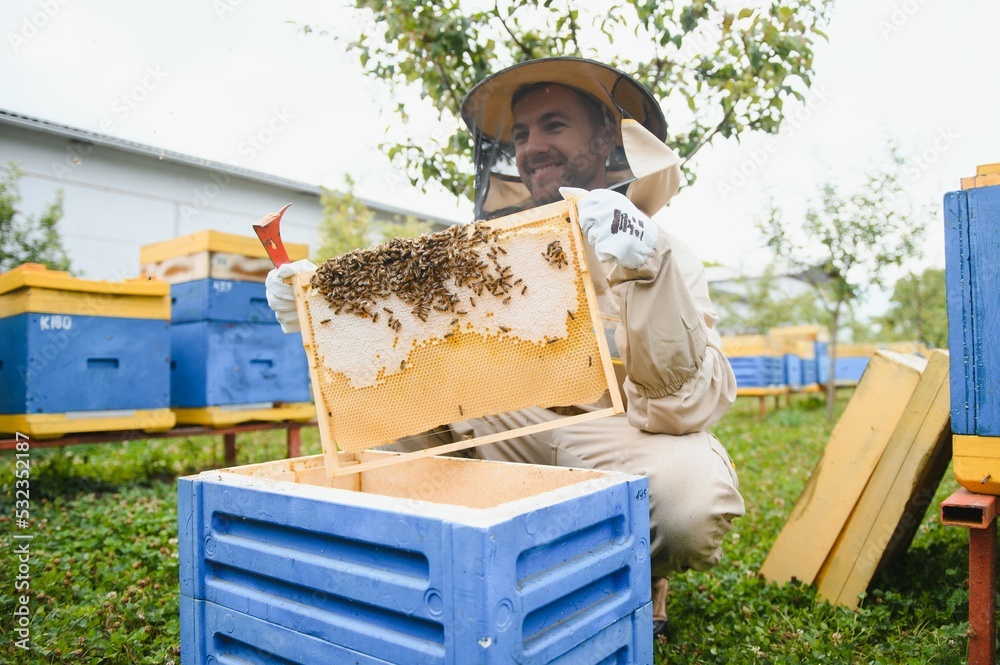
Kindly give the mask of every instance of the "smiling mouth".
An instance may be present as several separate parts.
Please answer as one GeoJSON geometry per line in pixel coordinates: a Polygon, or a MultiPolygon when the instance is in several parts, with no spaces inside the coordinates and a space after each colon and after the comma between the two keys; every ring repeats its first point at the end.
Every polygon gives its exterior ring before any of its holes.
{"type": "Polygon", "coordinates": [[[543,166],[531,169],[531,175],[536,176],[541,175],[550,171],[560,168],[560,165],[556,164],[549,164],[543,166]]]}

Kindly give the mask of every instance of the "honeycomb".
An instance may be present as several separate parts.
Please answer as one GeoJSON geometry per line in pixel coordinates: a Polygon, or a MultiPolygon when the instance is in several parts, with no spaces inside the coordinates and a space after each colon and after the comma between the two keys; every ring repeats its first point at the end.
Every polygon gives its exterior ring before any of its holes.
{"type": "Polygon", "coordinates": [[[298,294],[300,320],[316,399],[324,451],[330,443],[343,452],[357,452],[469,418],[484,417],[531,406],[549,407],[596,402],[609,387],[605,363],[595,332],[596,304],[589,300],[586,285],[587,275],[579,233],[570,219],[570,202],[538,208],[539,218],[526,218],[526,213],[422,236],[423,248],[436,248],[433,275],[412,263],[422,250],[418,243],[391,253],[386,246],[352,252],[336,270],[325,263],[298,294]]]}

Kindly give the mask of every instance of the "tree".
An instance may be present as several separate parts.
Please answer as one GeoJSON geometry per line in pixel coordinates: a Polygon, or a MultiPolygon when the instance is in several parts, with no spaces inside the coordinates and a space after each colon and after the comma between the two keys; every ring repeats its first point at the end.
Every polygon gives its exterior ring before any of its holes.
{"type": "Polygon", "coordinates": [[[345,192],[324,189],[320,199],[323,209],[323,218],[319,225],[320,247],[315,256],[317,262],[338,256],[352,250],[367,247],[390,237],[414,237],[431,230],[431,224],[410,217],[397,221],[377,223],[375,213],[360,199],[352,193],[354,183],[352,177],[346,176],[345,192]]]}
{"type": "MultiPolygon", "coordinates": [[[[396,107],[401,137],[382,146],[395,163],[406,171],[413,185],[423,186],[436,181],[457,196],[472,196],[472,142],[458,121],[462,96],[487,75],[516,62],[552,55],[591,57],[633,74],[669,109],[669,142],[686,161],[717,136],[737,138],[749,131],[778,132],[785,102],[792,98],[803,100],[813,73],[813,45],[823,34],[832,0],[801,0],[759,8],[728,9],[713,0],[693,0],[678,3],[623,0],[586,3],[586,9],[564,1],[513,0],[488,2],[402,0],[354,0],[356,35],[338,35],[369,77],[387,84],[396,94],[414,90],[436,110],[441,131],[430,137],[407,135],[410,107],[402,101],[396,107]]],[[[689,182],[695,177],[685,165],[689,182]]]]}
{"type": "Polygon", "coordinates": [[[0,274],[24,263],[40,263],[54,270],[71,271],[71,264],[56,228],[63,215],[63,194],[61,190],[56,191],[55,200],[48,205],[39,217],[24,214],[20,207],[21,203],[20,183],[23,173],[15,163],[9,163],[5,175],[0,176],[0,274]]]}
{"type": "Polygon", "coordinates": [[[772,200],[769,217],[758,222],[758,228],[777,259],[788,266],[814,288],[827,315],[830,332],[829,362],[830,378],[827,385],[827,414],[830,421],[834,420],[835,368],[837,342],[842,316],[849,305],[859,300],[869,285],[881,286],[888,269],[919,255],[919,242],[930,214],[926,206],[918,206],[906,194],[899,179],[903,160],[893,145],[889,145],[889,165],[874,168],[864,175],[862,184],[854,194],[841,194],[841,186],[831,181],[819,184],[820,205],[809,204],[796,234],[794,225],[784,220],[782,213],[772,200]]]}
{"type": "Polygon", "coordinates": [[[371,230],[375,215],[361,200],[352,193],[353,181],[349,175],[346,179],[345,192],[323,189],[320,202],[323,207],[323,217],[319,226],[320,247],[315,256],[317,262],[338,256],[352,250],[368,246],[370,242],[368,237],[371,230]]]}
{"type": "Polygon", "coordinates": [[[946,297],[945,270],[930,268],[918,275],[912,272],[895,283],[889,311],[878,320],[882,327],[883,336],[887,341],[902,340],[915,340],[933,348],[948,348],[948,321],[946,297]]]}
{"type": "Polygon", "coordinates": [[[794,295],[783,293],[778,283],[782,276],[776,274],[773,266],[768,266],[759,277],[741,275],[734,280],[738,292],[715,289],[712,295],[713,300],[724,313],[721,320],[725,330],[738,334],[767,334],[770,329],[778,326],[811,323],[819,323],[824,314],[817,304],[815,294],[810,290],[794,295]]]}

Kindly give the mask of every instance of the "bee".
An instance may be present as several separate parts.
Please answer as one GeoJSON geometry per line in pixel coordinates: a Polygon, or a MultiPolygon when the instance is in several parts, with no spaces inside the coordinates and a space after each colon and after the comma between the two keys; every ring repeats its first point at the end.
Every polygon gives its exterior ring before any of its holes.
{"type": "Polygon", "coordinates": [[[571,320],[575,320],[575,318],[572,311],[571,310],[567,310],[567,313],[571,320]]]}

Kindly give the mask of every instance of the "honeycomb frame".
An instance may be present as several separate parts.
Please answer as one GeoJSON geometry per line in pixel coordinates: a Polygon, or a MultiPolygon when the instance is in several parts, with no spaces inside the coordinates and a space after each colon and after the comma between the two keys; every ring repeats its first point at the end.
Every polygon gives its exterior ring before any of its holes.
{"type": "MultiPolygon", "coordinates": [[[[463,308],[446,313],[419,311],[409,317],[400,313],[399,301],[386,302],[366,316],[336,313],[311,281],[315,273],[297,274],[292,281],[316,408],[319,430],[328,476],[339,476],[419,458],[444,454],[622,413],[624,409],[602,324],[577,217],[575,200],[558,202],[487,222],[493,237],[515,242],[505,246],[516,256],[509,265],[526,267],[531,278],[494,298],[462,292],[463,308]],[[470,418],[486,417],[530,406],[551,407],[595,402],[607,391],[613,406],[543,423],[431,447],[370,462],[342,464],[338,452],[356,453],[470,418]],[[564,253],[553,254],[552,237],[565,242],[564,253]],[[357,334],[367,342],[381,335],[382,341],[362,348],[357,334]],[[537,331],[538,317],[548,317],[537,331]],[[567,374],[576,381],[567,387],[567,374]],[[524,317],[532,319],[527,332],[524,317]]],[[[492,249],[493,263],[500,269],[498,249],[492,249]]]]}

